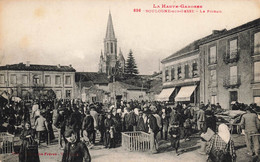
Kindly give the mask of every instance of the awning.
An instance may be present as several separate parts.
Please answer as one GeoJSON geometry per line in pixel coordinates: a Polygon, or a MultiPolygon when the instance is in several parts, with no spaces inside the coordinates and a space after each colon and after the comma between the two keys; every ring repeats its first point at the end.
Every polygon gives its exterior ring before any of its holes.
{"type": "Polygon", "coordinates": [[[196,87],[197,86],[183,86],[185,87],[181,87],[181,88],[176,97],[175,96],[175,101],[190,101],[190,98],[196,87]]]}
{"type": "Polygon", "coordinates": [[[172,94],[175,89],[176,88],[166,88],[168,89],[163,89],[159,95],[158,94],[157,101],[169,101],[169,98],[171,94],[172,94]]]}

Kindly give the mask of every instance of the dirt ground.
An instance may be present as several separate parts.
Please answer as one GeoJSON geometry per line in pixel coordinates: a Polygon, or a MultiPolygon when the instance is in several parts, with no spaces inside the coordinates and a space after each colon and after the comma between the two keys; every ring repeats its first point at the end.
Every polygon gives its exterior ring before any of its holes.
{"type": "MultiPolygon", "coordinates": [[[[190,141],[182,141],[181,143],[180,150],[181,154],[177,156],[177,155],[170,145],[170,142],[162,140],[159,143],[159,149],[158,153],[153,154],[146,152],[131,152],[124,150],[121,146],[113,149],[106,149],[101,145],[96,145],[89,150],[92,158],[92,162],[102,162],[104,161],[115,162],[165,162],[169,161],[173,162],[201,162],[206,161],[207,157],[206,155],[202,155],[197,152],[200,148],[199,140],[198,136],[193,136],[190,141]]],[[[40,158],[41,162],[60,162],[62,158],[62,154],[63,150],[58,149],[57,141],[53,141],[51,145],[42,144],[39,148],[40,158]]],[[[237,156],[237,162],[248,162],[252,160],[251,157],[246,154],[246,147],[244,139],[244,136],[235,134],[236,135],[232,135],[233,140],[234,139],[237,156]]],[[[0,161],[13,162],[18,162],[18,155],[14,154],[8,154],[0,156],[0,161]]]]}

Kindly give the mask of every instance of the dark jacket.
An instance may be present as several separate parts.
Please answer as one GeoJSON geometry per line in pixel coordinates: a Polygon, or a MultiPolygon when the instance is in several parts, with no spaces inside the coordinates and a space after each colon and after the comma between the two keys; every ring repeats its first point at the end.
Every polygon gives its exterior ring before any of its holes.
{"type": "Polygon", "coordinates": [[[64,152],[62,158],[62,162],[91,162],[91,157],[89,151],[87,147],[83,142],[79,141],[75,142],[77,143],[70,144],[72,143],[67,143],[65,147],[64,152]]]}
{"type": "Polygon", "coordinates": [[[148,132],[148,128],[146,124],[145,123],[144,118],[139,116],[137,122],[137,128],[136,126],[137,131],[139,131],[148,132]]]}
{"type": "Polygon", "coordinates": [[[89,132],[92,131],[94,131],[94,120],[92,116],[90,115],[86,115],[88,116],[85,116],[84,120],[83,118],[82,130],[85,130],[89,132]]]}
{"type": "Polygon", "coordinates": [[[40,160],[39,161],[38,149],[30,150],[28,150],[28,147],[31,141],[30,139],[25,136],[29,135],[33,136],[31,138],[35,137],[34,136],[34,131],[31,129],[28,130],[23,130],[20,136],[20,138],[22,141],[21,148],[20,146],[19,158],[19,162],[39,162],[40,160]]]}

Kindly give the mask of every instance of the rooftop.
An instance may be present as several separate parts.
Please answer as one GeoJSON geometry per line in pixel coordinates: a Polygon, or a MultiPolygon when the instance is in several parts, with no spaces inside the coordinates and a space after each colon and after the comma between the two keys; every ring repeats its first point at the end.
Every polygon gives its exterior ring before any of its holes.
{"type": "Polygon", "coordinates": [[[76,72],[75,77],[75,81],[78,82],[86,82],[91,81],[95,84],[108,84],[109,82],[109,81],[106,74],[105,73],[89,72],[76,72]]]}
{"type": "Polygon", "coordinates": [[[2,66],[0,66],[0,70],[11,70],[28,71],[52,71],[69,72],[74,72],[76,71],[71,65],[69,66],[51,65],[44,65],[28,64],[21,63],[17,64],[14,64],[2,66]]]}

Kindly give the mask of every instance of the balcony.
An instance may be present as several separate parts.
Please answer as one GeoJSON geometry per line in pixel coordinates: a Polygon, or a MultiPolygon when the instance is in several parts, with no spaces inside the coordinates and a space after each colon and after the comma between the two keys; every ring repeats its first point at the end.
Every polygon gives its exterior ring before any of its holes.
{"type": "Polygon", "coordinates": [[[240,75],[236,75],[238,76],[228,76],[223,79],[223,87],[227,88],[225,89],[234,88],[238,88],[241,84],[241,79],[240,75]]]}
{"type": "Polygon", "coordinates": [[[231,63],[238,62],[239,58],[239,55],[237,50],[235,50],[231,52],[223,57],[223,61],[227,64],[231,63]]]}

